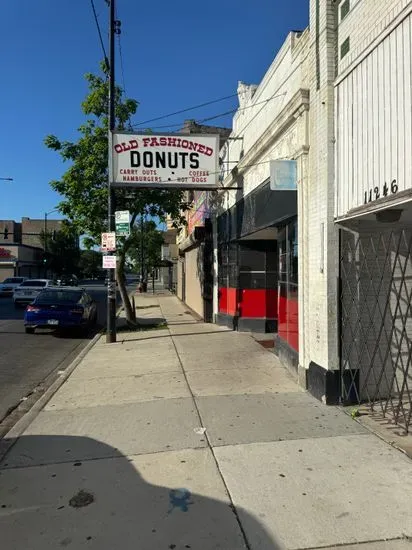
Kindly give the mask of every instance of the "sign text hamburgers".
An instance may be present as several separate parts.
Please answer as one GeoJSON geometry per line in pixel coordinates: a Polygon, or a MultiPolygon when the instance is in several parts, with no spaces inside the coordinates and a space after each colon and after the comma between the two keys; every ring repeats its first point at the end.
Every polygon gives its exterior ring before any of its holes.
{"type": "Polygon", "coordinates": [[[208,135],[181,135],[177,136],[153,135],[138,135],[113,133],[113,185],[118,187],[179,188],[215,188],[218,180],[218,152],[219,140],[218,136],[208,135]]]}

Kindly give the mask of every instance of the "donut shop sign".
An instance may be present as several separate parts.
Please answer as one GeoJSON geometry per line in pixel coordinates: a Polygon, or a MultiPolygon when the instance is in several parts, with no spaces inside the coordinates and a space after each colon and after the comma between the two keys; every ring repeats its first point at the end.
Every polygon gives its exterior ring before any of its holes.
{"type": "Polygon", "coordinates": [[[114,132],[113,137],[112,164],[113,168],[112,186],[119,187],[157,188],[212,189],[217,188],[218,172],[219,135],[140,135],[114,132]]]}

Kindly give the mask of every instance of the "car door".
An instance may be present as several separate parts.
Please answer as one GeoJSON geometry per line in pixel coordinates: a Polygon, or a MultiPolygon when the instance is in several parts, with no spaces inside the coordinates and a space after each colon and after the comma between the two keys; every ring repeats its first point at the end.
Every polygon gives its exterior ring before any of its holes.
{"type": "Polygon", "coordinates": [[[90,323],[90,317],[91,301],[89,296],[85,293],[82,294],[81,302],[79,302],[83,305],[84,311],[84,318],[85,322],[90,323]]]}
{"type": "Polygon", "coordinates": [[[92,324],[94,322],[97,317],[97,310],[96,303],[93,299],[89,294],[86,294],[89,304],[89,320],[92,324]]]}

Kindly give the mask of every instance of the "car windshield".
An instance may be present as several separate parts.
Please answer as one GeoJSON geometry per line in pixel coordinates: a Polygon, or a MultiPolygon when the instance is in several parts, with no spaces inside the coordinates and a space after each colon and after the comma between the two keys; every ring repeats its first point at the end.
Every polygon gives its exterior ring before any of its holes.
{"type": "Polygon", "coordinates": [[[35,280],[30,280],[22,283],[20,286],[25,287],[45,287],[47,283],[45,282],[47,281],[35,280]]]}
{"type": "Polygon", "coordinates": [[[3,285],[4,283],[13,284],[18,284],[22,282],[23,280],[23,278],[20,278],[16,277],[14,278],[7,278],[3,281],[3,285]]]}
{"type": "Polygon", "coordinates": [[[46,303],[50,304],[59,303],[76,303],[81,299],[82,293],[78,291],[47,290],[45,290],[40,293],[35,302],[38,304],[41,303],[46,303]]]}

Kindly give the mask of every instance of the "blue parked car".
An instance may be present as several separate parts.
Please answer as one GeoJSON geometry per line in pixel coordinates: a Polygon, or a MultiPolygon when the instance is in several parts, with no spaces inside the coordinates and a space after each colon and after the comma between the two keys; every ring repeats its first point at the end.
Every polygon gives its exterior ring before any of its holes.
{"type": "Polygon", "coordinates": [[[83,290],[75,287],[61,287],[57,288],[50,287],[40,292],[34,301],[26,307],[24,318],[25,332],[33,334],[36,328],[60,328],[83,329],[89,328],[96,323],[97,317],[97,310],[95,301],[83,290]]]}

